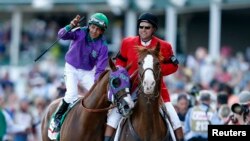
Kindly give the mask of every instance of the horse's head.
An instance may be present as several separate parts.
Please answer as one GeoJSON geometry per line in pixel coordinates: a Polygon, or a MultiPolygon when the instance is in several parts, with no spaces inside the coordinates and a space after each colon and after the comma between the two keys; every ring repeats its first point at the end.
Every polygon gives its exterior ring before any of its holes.
{"type": "Polygon", "coordinates": [[[132,110],[134,106],[134,102],[131,97],[129,87],[130,89],[130,77],[127,71],[127,68],[120,67],[116,67],[111,59],[110,58],[109,63],[110,67],[112,71],[110,74],[109,79],[109,90],[108,97],[109,101],[110,101],[116,105],[117,105],[119,112],[121,115],[126,116],[130,115],[132,110]]]}
{"type": "Polygon", "coordinates": [[[159,84],[161,76],[160,70],[161,72],[160,61],[161,58],[160,53],[160,47],[159,42],[156,47],[152,49],[148,49],[148,48],[137,46],[139,47],[137,47],[139,55],[138,53],[139,58],[138,62],[139,68],[139,75],[141,82],[141,86],[144,94],[153,94],[156,88],[155,88],[158,82],[159,84]]]}

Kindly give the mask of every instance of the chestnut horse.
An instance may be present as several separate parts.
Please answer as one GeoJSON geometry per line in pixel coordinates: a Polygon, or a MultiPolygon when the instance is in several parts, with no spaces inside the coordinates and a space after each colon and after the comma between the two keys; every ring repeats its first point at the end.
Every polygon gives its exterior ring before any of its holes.
{"type": "Polygon", "coordinates": [[[169,131],[164,119],[161,115],[159,111],[162,103],[160,94],[161,88],[161,81],[162,77],[160,63],[161,58],[160,53],[160,47],[158,43],[154,49],[148,49],[144,47],[137,47],[138,53],[138,69],[139,77],[138,75],[139,83],[138,98],[132,114],[120,124],[120,133],[119,138],[116,134],[115,140],[124,141],[166,141],[170,140],[170,136],[169,131]]]}
{"type": "MultiPolygon", "coordinates": [[[[59,137],[61,141],[103,141],[106,122],[106,117],[109,109],[112,108],[111,103],[114,103],[118,108],[122,115],[126,116],[126,114],[129,114],[134,105],[133,101],[130,96],[129,89],[130,85],[129,76],[126,69],[121,67],[117,68],[115,66],[110,58],[109,63],[111,70],[107,70],[100,76],[98,81],[94,84],[87,94],[70,110],[65,119],[61,127],[60,135],[59,137]]],[[[52,114],[53,114],[60,103],[61,99],[57,99],[50,104],[44,117],[42,121],[42,135],[43,141],[50,141],[50,138],[48,136],[48,128],[52,114]]]]}

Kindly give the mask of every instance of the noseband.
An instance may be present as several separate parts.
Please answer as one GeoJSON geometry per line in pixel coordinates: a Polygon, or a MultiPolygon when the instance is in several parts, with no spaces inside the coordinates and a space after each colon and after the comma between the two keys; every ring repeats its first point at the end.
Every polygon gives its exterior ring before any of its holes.
{"type": "MultiPolygon", "coordinates": [[[[158,75],[160,74],[156,75],[155,71],[151,68],[146,68],[143,72],[142,74],[139,74],[141,79],[142,77],[143,78],[145,73],[147,70],[151,70],[153,73],[155,79],[156,77],[156,80],[158,80],[160,76],[158,75]]],[[[142,78],[141,80],[142,83],[142,78]]]]}
{"type": "Polygon", "coordinates": [[[122,107],[121,108],[122,104],[122,102],[121,104],[120,99],[127,95],[127,94],[131,94],[129,92],[129,90],[125,90],[128,88],[125,88],[120,90],[114,94],[114,105],[117,106],[118,110],[120,111],[122,107]],[[125,93],[122,92],[123,90],[124,92],[125,93]]]}
{"type": "MultiPolygon", "coordinates": [[[[141,91],[141,92],[146,99],[147,99],[147,103],[150,103],[150,100],[154,100],[159,97],[160,93],[161,90],[158,91],[156,95],[153,94],[155,93],[149,94],[145,94],[141,88],[143,87],[142,84],[143,84],[143,80],[145,72],[148,70],[152,71],[156,82],[157,84],[157,81],[160,81],[160,73],[156,74],[154,70],[151,68],[146,68],[142,73],[142,74],[139,73],[140,80],[139,91],[141,91]]],[[[158,69],[160,69],[159,67],[158,69]]]]}

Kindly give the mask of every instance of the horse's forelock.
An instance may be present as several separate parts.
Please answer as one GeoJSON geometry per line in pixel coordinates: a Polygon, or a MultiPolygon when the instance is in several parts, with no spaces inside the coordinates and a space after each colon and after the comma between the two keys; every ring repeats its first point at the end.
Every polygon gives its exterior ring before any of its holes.
{"type": "Polygon", "coordinates": [[[161,62],[165,59],[164,58],[161,52],[158,54],[159,61],[161,62]]]}
{"type": "Polygon", "coordinates": [[[145,50],[146,49],[142,46],[137,45],[136,47],[135,45],[135,48],[137,51],[138,56],[141,56],[145,50]]]}
{"type": "MultiPolygon", "coordinates": [[[[137,45],[139,46],[136,46],[137,52],[139,57],[143,58],[148,54],[152,54],[157,57],[158,57],[159,61],[163,61],[164,60],[164,56],[163,58],[162,53],[157,51],[156,48],[156,47],[151,48],[147,48],[142,46],[137,45]]],[[[160,46],[160,44],[157,44],[157,46],[160,46]]]]}
{"type": "MultiPolygon", "coordinates": [[[[147,47],[139,46],[140,45],[136,46],[137,51],[137,55],[142,58],[146,56],[144,55],[147,55],[148,54],[150,49],[146,48],[147,47]]],[[[139,59],[140,59],[140,58],[139,57],[139,59]]]]}

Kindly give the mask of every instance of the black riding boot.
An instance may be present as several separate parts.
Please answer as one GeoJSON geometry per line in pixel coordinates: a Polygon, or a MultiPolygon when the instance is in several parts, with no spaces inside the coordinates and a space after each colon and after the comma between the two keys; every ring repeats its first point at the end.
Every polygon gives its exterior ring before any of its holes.
{"type": "Polygon", "coordinates": [[[69,104],[68,103],[64,101],[64,100],[63,98],[62,103],[59,108],[55,115],[54,122],[55,122],[55,126],[58,127],[59,127],[61,119],[63,115],[67,110],[69,104]]]}
{"type": "Polygon", "coordinates": [[[104,141],[113,141],[111,140],[112,138],[108,136],[105,136],[104,139],[104,141]]]}

